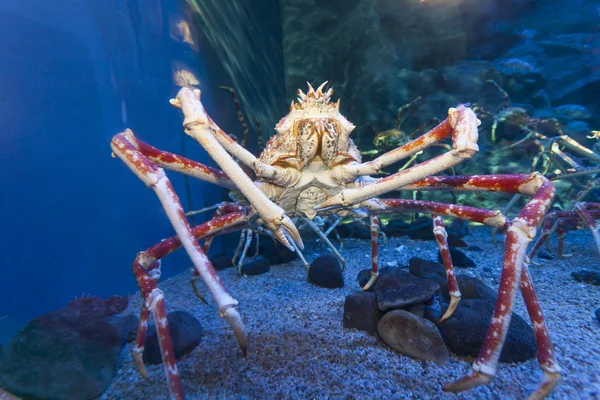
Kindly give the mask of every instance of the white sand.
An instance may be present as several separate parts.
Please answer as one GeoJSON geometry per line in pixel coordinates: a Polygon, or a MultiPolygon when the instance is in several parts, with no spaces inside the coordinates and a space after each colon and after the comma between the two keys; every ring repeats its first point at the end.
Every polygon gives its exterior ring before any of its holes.
{"type": "MultiPolygon", "coordinates": [[[[342,398],[347,399],[523,399],[536,387],[541,375],[535,359],[521,364],[501,364],[496,379],[490,384],[456,396],[441,391],[442,385],[468,372],[472,359],[451,357],[449,362],[441,366],[397,354],[374,336],[341,325],[345,295],[357,290],[356,275],[359,270],[370,267],[370,247],[367,241],[346,238],[343,253],[348,263],[345,272],[346,287],[334,290],[317,287],[306,282],[306,272],[299,260],[271,268],[271,272],[260,276],[239,278],[233,268],[221,271],[220,276],[231,294],[241,302],[239,307],[249,331],[250,345],[247,357],[243,358],[231,331],[212,306],[202,305],[192,292],[187,272],[161,283],[169,311],[186,310],[200,320],[205,332],[199,347],[177,364],[188,399],[342,398]]],[[[584,268],[599,271],[599,257],[589,231],[580,231],[568,235],[565,248],[575,256],[562,260],[545,260],[542,267],[532,266],[531,270],[559,361],[564,371],[564,379],[550,397],[554,399],[600,399],[600,325],[595,319],[594,310],[600,306],[600,288],[576,282],[569,276],[573,270],[584,268]]],[[[168,391],[162,365],[148,367],[151,383],[146,382],[137,372],[133,363],[130,343],[122,352],[116,377],[101,399],[168,399],[168,391]]],[[[457,271],[477,276],[494,288],[498,286],[503,246],[492,245],[489,229],[477,227],[471,236],[465,238],[468,244],[480,246],[484,252],[466,252],[478,265],[477,269],[457,271]]],[[[395,261],[405,266],[413,255],[436,260],[438,251],[434,242],[414,241],[405,237],[390,239],[381,253],[381,265],[395,261]],[[402,253],[394,249],[404,245],[402,253]]],[[[131,298],[129,312],[137,313],[142,303],[139,294],[131,298]]],[[[529,321],[520,296],[515,311],[529,321]]],[[[306,251],[307,258],[312,261],[318,255],[306,251]]]]}

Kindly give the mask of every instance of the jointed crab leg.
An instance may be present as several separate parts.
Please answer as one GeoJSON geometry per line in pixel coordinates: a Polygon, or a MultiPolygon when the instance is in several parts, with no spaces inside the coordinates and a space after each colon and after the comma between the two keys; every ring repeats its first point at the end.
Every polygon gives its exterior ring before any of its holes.
{"type": "Polygon", "coordinates": [[[378,217],[373,214],[370,218],[371,244],[372,256],[372,268],[371,275],[367,283],[362,287],[361,291],[365,291],[369,289],[375,282],[378,276],[378,239],[380,232],[381,227],[380,222],[378,217]]]}
{"type": "MultiPolygon", "coordinates": [[[[264,222],[279,240],[292,251],[295,247],[290,244],[285,232],[296,242],[299,248],[303,248],[302,238],[291,220],[285,214],[284,210],[273,202],[259,189],[255,185],[216,138],[220,137],[220,130],[206,113],[200,101],[200,90],[193,91],[187,88],[183,88],[178,92],[177,99],[170,101],[173,105],[182,109],[185,117],[183,124],[187,133],[198,141],[223,171],[235,184],[253,206],[264,222]]],[[[233,143],[238,144],[223,133],[233,143]]]]}
{"type": "MultiPolygon", "coordinates": [[[[218,306],[219,313],[231,326],[242,349],[247,348],[247,338],[244,325],[238,312],[235,307],[239,303],[229,295],[223,286],[214,269],[195,238],[189,225],[178,197],[175,192],[163,169],[158,167],[136,149],[128,139],[125,132],[114,137],[111,143],[112,152],[123,161],[132,171],[139,178],[156,193],[166,213],[182,244],[216,302],[218,306]]],[[[152,291],[152,302],[147,305],[149,309],[162,303],[162,293],[157,289],[152,291]]],[[[142,266],[147,268],[157,260],[150,255],[144,258],[142,266]]],[[[166,323],[166,319],[160,317],[159,326],[166,323]]]]}
{"type": "Polygon", "coordinates": [[[450,298],[450,303],[448,308],[438,322],[438,324],[450,317],[454,312],[460,301],[461,295],[456,278],[450,253],[447,238],[448,237],[442,217],[439,215],[433,215],[433,224],[434,226],[433,231],[442,259],[448,282],[448,287],[450,298]]]}
{"type": "MultiPolygon", "coordinates": [[[[181,247],[181,241],[178,236],[174,236],[166,239],[138,254],[133,264],[133,271],[144,300],[140,316],[134,351],[134,360],[139,372],[144,378],[148,379],[142,356],[144,348],[149,312],[152,311],[157,325],[157,329],[163,362],[166,371],[172,398],[183,399],[183,392],[181,388],[168,327],[162,291],[157,288],[157,282],[160,276],[160,260],[169,254],[181,247]]],[[[196,240],[241,229],[247,224],[249,217],[247,210],[231,213],[214,219],[192,228],[192,234],[196,240]]],[[[247,346],[244,338],[237,337],[244,354],[247,346]]]]}
{"type": "Polygon", "coordinates": [[[447,122],[453,129],[452,133],[453,141],[452,150],[439,156],[387,177],[377,180],[373,183],[354,189],[346,189],[335,196],[331,197],[315,208],[320,210],[337,208],[343,206],[353,205],[391,191],[397,190],[418,180],[449,168],[470,157],[478,151],[477,141],[478,135],[477,130],[478,120],[472,110],[460,105],[457,109],[450,109],[447,122]]]}
{"type": "MultiPolygon", "coordinates": [[[[531,199],[515,219],[511,221],[506,231],[504,263],[501,277],[499,293],[491,322],[479,355],[473,365],[473,370],[471,374],[445,386],[444,390],[455,392],[459,392],[491,381],[495,374],[499,357],[511,319],[513,304],[517,288],[521,281],[523,269],[528,267],[524,264],[527,246],[535,236],[536,231],[549,207],[554,196],[554,184],[538,174],[532,174],[527,181],[518,175],[502,182],[504,187],[533,195],[531,199]]],[[[552,361],[551,365],[541,365],[545,375],[543,383],[531,398],[540,399],[548,395],[551,389],[558,383],[560,370],[554,361],[551,347],[548,339],[547,345],[542,346],[537,350],[542,352],[541,357],[552,361]]],[[[539,315],[529,315],[538,321],[543,319],[538,306],[539,315]]],[[[532,312],[534,308],[531,304],[527,311],[532,312]]]]}
{"type": "Polygon", "coordinates": [[[321,231],[321,230],[313,221],[306,217],[302,217],[303,221],[309,225],[309,226],[323,241],[331,250],[340,262],[343,270],[345,267],[346,262],[343,257],[335,247],[328,238],[326,234],[321,231]]]}
{"type": "Polygon", "coordinates": [[[235,184],[221,171],[182,156],[158,149],[138,139],[130,129],[127,129],[121,134],[127,137],[127,139],[132,146],[145,156],[152,162],[158,166],[196,178],[206,182],[212,183],[231,190],[236,190],[235,184]]]}

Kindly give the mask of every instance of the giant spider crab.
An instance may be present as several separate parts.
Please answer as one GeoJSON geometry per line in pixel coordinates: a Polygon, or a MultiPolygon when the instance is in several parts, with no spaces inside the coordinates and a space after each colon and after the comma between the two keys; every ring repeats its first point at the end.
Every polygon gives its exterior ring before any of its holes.
{"type": "Polygon", "coordinates": [[[443,319],[451,314],[460,297],[450,258],[442,216],[452,216],[500,228],[506,233],[503,270],[495,309],[481,352],[475,361],[471,373],[445,386],[444,391],[458,392],[490,382],[494,376],[511,317],[517,288],[521,289],[535,332],[539,362],[545,378],[531,398],[541,399],[548,395],[560,379],[560,370],[555,360],[552,346],[525,260],[525,253],[553,199],[555,186],[539,173],[506,175],[456,176],[432,176],[474,155],[478,150],[478,119],[470,108],[462,105],[449,109],[447,118],[427,133],[368,162],[361,162],[360,153],[349,136],[355,126],[339,113],[339,102],[331,102],[332,88],[323,92],[324,84],[315,90],[310,85],[306,94],[298,89],[298,101],[291,104],[289,114],[277,124],[275,133],[258,159],[219,128],[207,114],[200,100],[200,89],[182,88],[170,103],[183,111],[185,132],[197,140],[222,170],[215,169],[177,155],[156,149],[136,138],[130,129],[116,135],[111,142],[113,155],[121,159],[158,197],[177,234],[139,253],[132,266],[143,298],[143,304],[134,355],[140,373],[146,375],[141,355],[150,312],[156,322],[163,361],[172,399],[184,398],[169,334],[163,292],[157,287],[161,258],[183,246],[193,262],[195,276],[203,280],[218,306],[219,314],[230,324],[244,355],[248,344],[245,327],[237,308],[238,302],[228,294],[205,253],[213,237],[223,233],[266,225],[276,238],[290,249],[303,249],[302,239],[290,217],[325,215],[370,217],[372,232],[372,285],[377,275],[378,214],[421,211],[433,214],[436,238],[442,254],[453,299],[443,319]],[[222,203],[212,220],[194,227],[190,226],[178,197],[163,168],[175,171],[243,193],[249,205],[222,203]],[[498,211],[426,201],[375,198],[380,195],[396,190],[458,190],[520,193],[532,197],[515,219],[509,220],[498,211]],[[446,153],[379,180],[369,176],[446,138],[452,138],[452,147],[446,153]],[[255,172],[256,178],[253,182],[235,160],[255,172]],[[203,247],[197,242],[204,238],[203,247]]]}

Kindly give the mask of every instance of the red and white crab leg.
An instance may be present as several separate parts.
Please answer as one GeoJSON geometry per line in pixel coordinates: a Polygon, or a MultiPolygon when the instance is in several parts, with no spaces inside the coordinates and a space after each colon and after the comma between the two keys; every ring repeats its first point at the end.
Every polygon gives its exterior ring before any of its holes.
{"type": "Polygon", "coordinates": [[[435,214],[433,217],[433,232],[438,246],[445,270],[448,282],[448,289],[450,297],[450,303],[447,310],[438,322],[438,324],[450,317],[454,312],[461,299],[461,295],[456,278],[450,253],[447,238],[448,236],[441,215],[435,214]]]}
{"type": "MultiPolygon", "coordinates": [[[[549,208],[555,193],[554,184],[539,174],[535,173],[528,176],[518,175],[479,177],[473,177],[465,181],[466,177],[430,177],[418,183],[423,186],[424,181],[431,182],[437,188],[452,187],[465,190],[481,190],[517,192],[533,196],[515,219],[511,221],[506,231],[504,260],[499,291],[491,322],[479,355],[473,365],[473,370],[471,374],[445,386],[444,390],[458,392],[487,383],[493,379],[512,314],[514,298],[520,282],[526,256],[527,246],[535,236],[536,231],[549,208]]],[[[544,381],[531,398],[543,399],[560,379],[560,371],[553,361],[554,369],[541,365],[545,375],[544,381]]],[[[553,358],[552,354],[545,354],[544,357],[553,358]]],[[[532,318],[544,318],[540,315],[535,316],[531,315],[532,318]]]]}
{"type": "Polygon", "coordinates": [[[370,220],[371,243],[372,257],[372,268],[371,275],[367,283],[362,287],[361,291],[365,291],[369,289],[375,282],[378,276],[378,238],[380,233],[381,225],[378,217],[374,215],[370,215],[370,220]]]}
{"type": "Polygon", "coordinates": [[[221,171],[176,154],[160,150],[138,139],[130,129],[127,129],[121,134],[127,137],[127,140],[141,153],[158,166],[193,177],[206,182],[212,183],[231,190],[236,190],[235,184],[221,171]]]}
{"type": "MultiPolygon", "coordinates": [[[[414,155],[438,142],[451,137],[454,129],[449,118],[447,118],[428,132],[413,140],[395,149],[388,151],[375,159],[364,163],[353,163],[339,167],[340,170],[338,179],[345,182],[349,182],[354,180],[359,176],[372,175],[377,174],[380,170],[401,160],[414,155]]],[[[454,109],[450,109],[449,113],[452,113],[454,109]]]]}
{"type": "MultiPolygon", "coordinates": [[[[144,348],[150,310],[156,322],[161,354],[169,385],[171,396],[177,399],[183,399],[183,391],[181,387],[168,326],[164,301],[164,296],[161,290],[157,288],[157,283],[161,273],[160,268],[161,259],[180,248],[182,243],[178,236],[173,236],[139,253],[133,263],[133,272],[144,300],[142,307],[136,338],[136,343],[133,350],[135,363],[138,370],[145,379],[149,379],[142,357],[144,348]]],[[[192,233],[196,240],[226,233],[243,228],[248,222],[249,216],[247,211],[238,211],[206,222],[193,228],[192,233]]],[[[240,338],[236,335],[244,353],[245,353],[247,345],[245,337],[240,338]]]]}
{"type": "Polygon", "coordinates": [[[178,93],[176,99],[171,100],[171,104],[182,109],[185,118],[183,123],[186,133],[197,140],[221,169],[234,183],[252,205],[264,222],[281,243],[293,251],[294,247],[290,244],[286,234],[302,249],[303,245],[299,232],[289,217],[285,213],[283,209],[271,201],[250,179],[232,157],[215,138],[216,127],[207,114],[200,100],[200,91],[183,88],[178,93]]]}
{"type": "Polygon", "coordinates": [[[450,109],[448,122],[453,129],[452,135],[453,140],[452,150],[439,156],[392,175],[355,189],[346,189],[336,195],[331,197],[315,208],[319,210],[337,208],[341,206],[349,206],[401,188],[414,182],[452,167],[475,154],[478,150],[477,142],[478,136],[477,126],[479,122],[473,111],[466,107],[460,106],[456,109],[450,109]]]}
{"type": "Polygon", "coordinates": [[[236,307],[238,302],[227,293],[210,262],[193,235],[178,197],[171,183],[166,176],[163,169],[158,167],[132,145],[124,134],[117,134],[110,143],[114,154],[122,160],[134,173],[141,180],[156,193],[168,217],[182,244],[216,302],[220,314],[232,327],[241,346],[245,346],[247,340],[244,326],[236,307]]]}

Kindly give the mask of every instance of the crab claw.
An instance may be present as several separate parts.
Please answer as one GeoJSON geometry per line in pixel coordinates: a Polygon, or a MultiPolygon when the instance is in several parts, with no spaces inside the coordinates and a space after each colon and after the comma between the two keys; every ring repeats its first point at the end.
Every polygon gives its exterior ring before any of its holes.
{"type": "Polygon", "coordinates": [[[279,220],[266,220],[265,222],[269,229],[279,241],[291,251],[295,251],[294,246],[290,243],[290,239],[294,241],[301,250],[305,248],[302,240],[300,234],[294,224],[289,217],[284,214],[279,220]]]}

